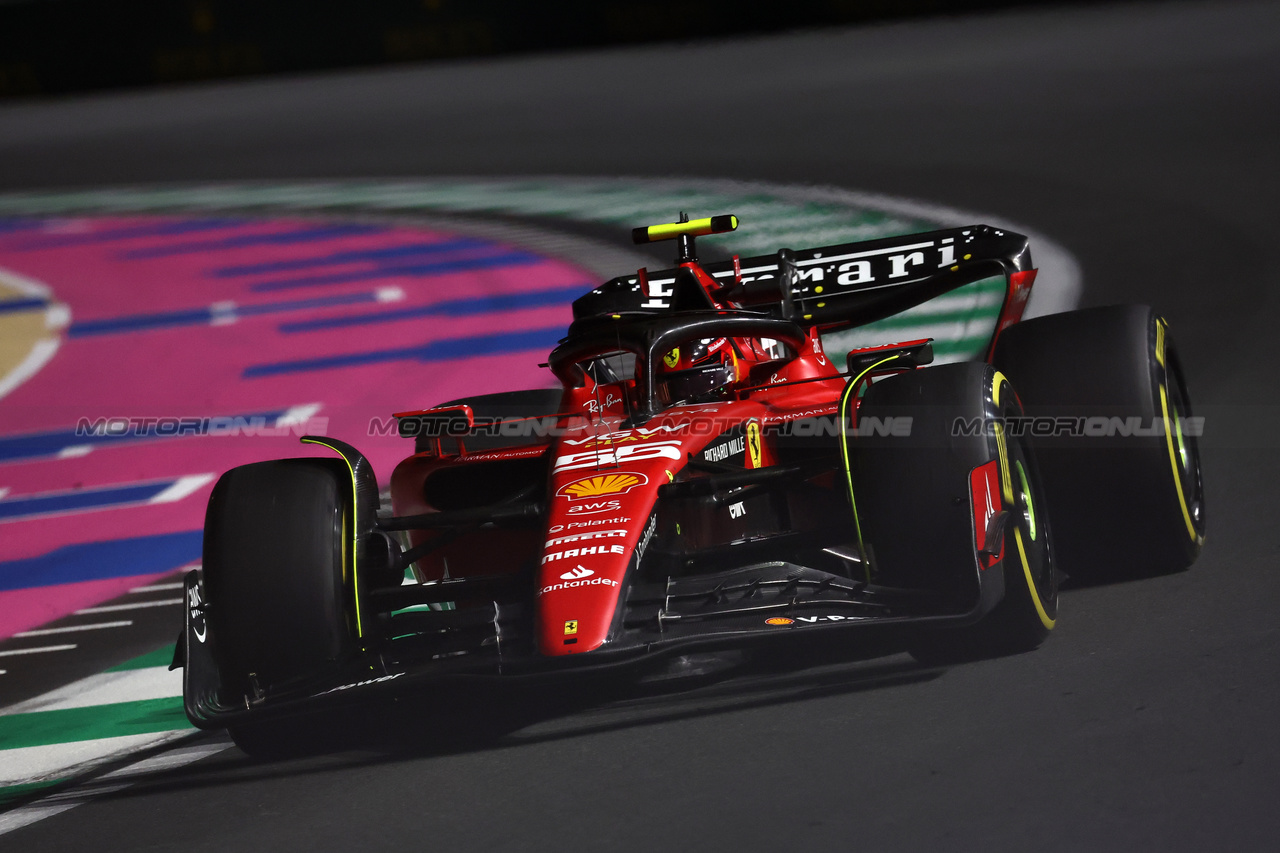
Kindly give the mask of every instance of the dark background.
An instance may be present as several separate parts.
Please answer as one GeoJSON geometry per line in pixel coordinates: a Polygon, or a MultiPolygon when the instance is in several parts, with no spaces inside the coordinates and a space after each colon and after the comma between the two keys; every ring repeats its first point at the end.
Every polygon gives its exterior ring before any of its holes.
{"type": "Polygon", "coordinates": [[[55,95],[81,91],[427,60],[712,37],[1019,6],[1050,5],[1038,0],[807,0],[751,4],[729,0],[567,0],[560,2],[517,2],[513,0],[114,0],[12,0],[0,4],[0,97],[55,95]]]}
{"type": "Polygon", "coordinates": [[[1280,541],[1275,534],[1280,478],[1275,331],[1280,325],[1280,4],[1212,1],[1026,8],[702,42],[429,63],[413,66],[10,103],[0,108],[0,189],[379,176],[546,174],[727,177],[874,190],[1002,215],[1052,236],[1076,256],[1084,273],[1083,304],[1150,303],[1169,319],[1186,366],[1194,406],[1209,419],[1203,448],[1210,537],[1199,563],[1182,575],[1066,591],[1059,628],[1038,652],[942,670],[916,667],[902,657],[779,674],[577,712],[567,711],[485,748],[424,724],[419,744],[400,742],[384,752],[329,755],[277,765],[250,765],[236,750],[16,832],[2,841],[28,853],[82,848],[92,838],[107,850],[638,850],[1275,850],[1280,832],[1280,541]],[[697,109],[678,110],[690,91],[697,109]]]}

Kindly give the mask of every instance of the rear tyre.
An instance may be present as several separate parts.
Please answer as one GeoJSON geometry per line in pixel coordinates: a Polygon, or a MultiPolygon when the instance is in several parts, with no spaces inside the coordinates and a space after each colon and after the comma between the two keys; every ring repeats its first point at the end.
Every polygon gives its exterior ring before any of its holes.
{"type": "Polygon", "coordinates": [[[1031,441],[1040,464],[1048,505],[1052,514],[1062,568],[1073,579],[1084,582],[1106,582],[1184,570],[1198,557],[1205,531],[1204,496],[1198,443],[1187,420],[1192,414],[1185,379],[1165,321],[1146,306],[1111,306],[1052,315],[1015,324],[1000,335],[993,362],[1014,384],[1032,421],[1031,441]],[[1051,418],[1075,420],[1083,434],[1035,435],[1051,418]]]}
{"type": "MultiPolygon", "coordinates": [[[[910,640],[909,651],[922,662],[947,662],[1017,653],[1037,648],[1056,623],[1058,595],[1053,543],[1034,457],[1024,442],[997,429],[957,430],[955,424],[987,424],[1022,413],[1008,380],[986,364],[964,363],[917,370],[875,382],[865,395],[858,420],[911,417],[910,435],[874,439],[856,438],[855,492],[864,538],[873,554],[880,583],[945,592],[948,604],[938,615],[961,613],[978,605],[981,572],[1002,572],[1004,596],[979,622],[965,628],[929,631],[910,640]],[[1000,494],[992,494],[992,505],[1009,512],[1000,560],[979,556],[970,478],[979,467],[990,472],[1000,494]]],[[[981,506],[975,509],[984,524],[989,516],[981,506]]]]}
{"type": "MultiPolygon", "coordinates": [[[[203,577],[207,600],[210,639],[220,678],[220,699],[224,704],[244,707],[246,698],[281,685],[324,676],[355,649],[356,635],[351,598],[353,492],[350,473],[342,460],[302,458],[257,463],[232,469],[221,477],[210,498],[204,530],[203,577]]],[[[248,751],[260,753],[280,727],[257,722],[231,728],[231,737],[248,751]]]]}

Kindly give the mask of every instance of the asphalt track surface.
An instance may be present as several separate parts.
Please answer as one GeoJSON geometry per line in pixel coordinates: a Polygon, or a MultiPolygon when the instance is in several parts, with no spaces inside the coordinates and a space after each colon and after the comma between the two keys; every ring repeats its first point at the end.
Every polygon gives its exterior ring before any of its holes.
{"type": "Polygon", "coordinates": [[[920,669],[900,655],[779,674],[755,672],[714,684],[575,707],[590,697],[561,691],[516,702],[506,695],[474,699],[446,732],[400,722],[390,743],[357,738],[330,753],[262,766],[231,750],[4,836],[4,849],[314,850],[319,849],[871,849],[1273,849],[1280,830],[1280,644],[1274,523],[1280,443],[1267,427],[1274,422],[1280,175],[1280,6],[1152,4],[1010,14],[684,46],[665,46],[122,95],[0,108],[0,189],[222,179],[461,174],[681,175],[827,184],[910,196],[1030,223],[1074,252],[1084,271],[1084,305],[1148,301],[1166,314],[1181,349],[1195,406],[1209,419],[1203,445],[1210,541],[1188,574],[1066,592],[1058,629],[1038,653],[946,669],[920,669]],[[532,722],[491,745],[483,734],[532,722]]]}

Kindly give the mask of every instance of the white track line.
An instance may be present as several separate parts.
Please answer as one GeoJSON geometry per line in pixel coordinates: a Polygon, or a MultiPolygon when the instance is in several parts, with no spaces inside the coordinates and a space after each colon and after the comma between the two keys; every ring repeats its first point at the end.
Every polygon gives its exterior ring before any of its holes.
{"type": "Polygon", "coordinates": [[[150,504],[158,504],[178,501],[194,493],[213,480],[216,475],[212,473],[189,475],[180,477],[171,485],[147,501],[150,504]]]}
{"type": "Polygon", "coordinates": [[[0,716],[62,710],[127,702],[181,697],[182,693],[182,670],[169,671],[166,665],[100,673],[0,710],[0,716]]]}
{"type": "Polygon", "coordinates": [[[276,420],[275,425],[276,429],[297,425],[305,424],[321,410],[323,404],[317,403],[290,407],[285,413],[276,420]]]}
{"type": "Polygon", "coordinates": [[[184,597],[163,600],[94,607],[87,608],[76,611],[76,615],[82,615],[113,612],[161,606],[172,606],[184,603],[184,597]]]}
{"type": "Polygon", "coordinates": [[[170,583],[154,584],[140,587],[136,587],[129,590],[131,594],[161,591],[169,591],[181,589],[186,585],[182,581],[170,583]]]}
{"type": "Polygon", "coordinates": [[[230,741],[224,738],[215,741],[195,743],[170,750],[127,766],[70,789],[0,815],[0,836],[44,819],[67,811],[103,795],[119,791],[149,775],[181,767],[201,760],[231,747],[230,741]]]}
{"type": "Polygon", "coordinates": [[[61,339],[55,337],[42,339],[36,342],[26,357],[6,375],[0,378],[0,399],[8,394],[37,373],[47,363],[51,360],[60,347],[61,339]]]}
{"type": "Polygon", "coordinates": [[[122,620],[118,621],[55,628],[31,630],[12,635],[19,638],[48,635],[110,628],[125,627],[132,625],[132,620],[122,620]]]}
{"type": "Polygon", "coordinates": [[[31,654],[51,652],[75,649],[77,644],[65,644],[60,645],[14,650],[8,650],[0,651],[0,656],[11,656],[31,654]]]}
{"type": "Polygon", "coordinates": [[[127,761],[141,751],[178,740],[191,734],[191,729],[97,738],[86,740],[7,749],[0,753],[4,761],[0,768],[0,788],[25,784],[61,782],[83,777],[111,762],[127,761]]]}

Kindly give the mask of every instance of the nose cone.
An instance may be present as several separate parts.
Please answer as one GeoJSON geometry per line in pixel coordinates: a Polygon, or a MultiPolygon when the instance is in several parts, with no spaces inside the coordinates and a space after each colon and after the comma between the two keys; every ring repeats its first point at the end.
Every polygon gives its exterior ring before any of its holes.
{"type": "Polygon", "coordinates": [[[585,475],[579,470],[553,476],[555,491],[549,514],[549,526],[539,570],[537,597],[539,618],[539,649],[544,655],[557,656],[591,651],[606,642],[620,594],[636,545],[649,519],[659,484],[667,481],[665,460],[656,459],[647,464],[636,462],[629,471],[607,471],[585,475]]]}

